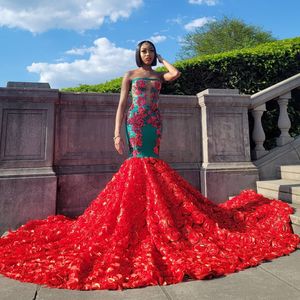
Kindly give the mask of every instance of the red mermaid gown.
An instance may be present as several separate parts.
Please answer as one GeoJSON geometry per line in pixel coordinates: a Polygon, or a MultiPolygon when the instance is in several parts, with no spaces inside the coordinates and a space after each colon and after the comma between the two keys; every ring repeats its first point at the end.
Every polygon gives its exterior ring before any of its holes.
{"type": "Polygon", "coordinates": [[[86,290],[99,289],[117,289],[132,288],[153,285],[163,285],[181,282],[186,275],[194,279],[212,278],[244,269],[292,252],[296,249],[300,241],[299,236],[293,234],[289,219],[292,209],[285,203],[278,200],[270,200],[252,191],[245,191],[234,198],[222,204],[216,205],[208,200],[158,157],[159,145],[161,133],[161,122],[157,105],[160,86],[159,80],[151,78],[137,78],[132,81],[132,90],[133,102],[129,109],[126,122],[127,136],[130,147],[131,157],[126,160],[104,189],[78,219],[71,219],[61,215],[51,216],[43,220],[32,220],[0,239],[0,273],[11,278],[58,288],[86,290]]]}

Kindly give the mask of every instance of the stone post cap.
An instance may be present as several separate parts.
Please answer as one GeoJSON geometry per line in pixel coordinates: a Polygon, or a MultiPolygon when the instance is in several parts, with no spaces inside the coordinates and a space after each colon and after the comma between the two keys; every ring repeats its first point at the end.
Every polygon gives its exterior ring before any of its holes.
{"type": "Polygon", "coordinates": [[[207,89],[198,93],[197,94],[198,98],[203,96],[206,95],[222,95],[226,96],[233,95],[239,95],[239,90],[237,89],[207,89]]]}
{"type": "Polygon", "coordinates": [[[197,94],[198,100],[200,107],[209,106],[222,106],[220,107],[230,106],[249,107],[250,105],[250,95],[240,94],[238,89],[207,89],[197,94]]]}
{"type": "Polygon", "coordinates": [[[10,81],[8,82],[7,83],[7,88],[14,88],[31,89],[51,89],[50,84],[45,82],[18,82],[10,81]]]}

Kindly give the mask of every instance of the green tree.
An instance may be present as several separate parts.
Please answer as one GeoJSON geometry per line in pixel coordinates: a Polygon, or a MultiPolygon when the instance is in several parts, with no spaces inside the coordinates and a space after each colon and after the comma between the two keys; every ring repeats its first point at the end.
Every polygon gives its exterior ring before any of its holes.
{"type": "Polygon", "coordinates": [[[196,56],[219,53],[242,48],[252,47],[262,43],[270,42],[276,40],[270,32],[263,31],[260,27],[245,24],[242,20],[236,19],[231,19],[227,17],[223,17],[221,20],[209,22],[201,28],[197,28],[194,32],[187,34],[184,38],[182,47],[178,56],[182,59],[191,58],[196,56]]]}

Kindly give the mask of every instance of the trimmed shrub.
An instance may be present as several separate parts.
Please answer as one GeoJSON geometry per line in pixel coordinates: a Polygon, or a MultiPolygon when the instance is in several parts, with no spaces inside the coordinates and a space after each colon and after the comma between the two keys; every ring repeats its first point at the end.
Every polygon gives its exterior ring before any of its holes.
{"type": "MultiPolygon", "coordinates": [[[[164,84],[161,92],[164,94],[180,94],[193,95],[207,88],[234,88],[239,89],[242,93],[251,94],[270,86],[300,72],[300,37],[282,40],[259,45],[259,46],[217,54],[198,57],[191,59],[179,61],[174,64],[182,73],[181,77],[174,82],[164,84]]],[[[83,92],[97,92],[102,93],[115,92],[120,92],[122,78],[118,78],[101,84],[93,85],[80,85],[79,87],[62,89],[66,91],[83,92]]],[[[165,71],[164,67],[159,67],[157,71],[165,71]]]]}
{"type": "Polygon", "coordinates": [[[81,84],[79,87],[63,88],[62,91],[79,92],[88,92],[107,93],[119,93],[121,88],[122,77],[121,79],[121,77],[106,82],[104,83],[93,85],[81,84]]]}
{"type": "MultiPolygon", "coordinates": [[[[174,65],[180,70],[182,74],[180,78],[173,82],[163,84],[161,92],[163,94],[194,95],[208,88],[239,89],[241,93],[252,94],[290,77],[300,72],[300,37],[277,41],[259,45],[259,46],[217,54],[198,57],[191,59],[176,62],[174,65]]],[[[280,136],[280,131],[277,125],[279,115],[279,111],[277,102],[273,100],[267,103],[267,109],[262,120],[266,136],[265,148],[270,149],[276,145],[276,137],[280,136]]],[[[84,92],[94,92],[105,93],[112,92],[116,93],[120,92],[122,78],[118,78],[101,84],[95,85],[84,85],[74,88],[62,89],[67,91],[84,92]]],[[[292,125],[290,132],[291,136],[296,136],[300,134],[300,92],[293,91],[288,110],[292,125]]],[[[254,122],[250,116],[250,132],[254,122]]],[[[157,71],[165,71],[164,67],[159,67],[157,71]]],[[[254,146],[252,141],[251,148],[254,146]]]]}

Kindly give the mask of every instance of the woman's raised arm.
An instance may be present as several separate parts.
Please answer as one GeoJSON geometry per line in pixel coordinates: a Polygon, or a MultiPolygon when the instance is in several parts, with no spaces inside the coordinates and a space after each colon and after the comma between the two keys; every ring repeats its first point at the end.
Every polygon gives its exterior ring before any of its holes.
{"type": "Polygon", "coordinates": [[[161,64],[162,63],[165,66],[168,71],[169,72],[164,73],[162,76],[165,81],[172,81],[180,77],[181,73],[178,69],[171,64],[162,57],[161,55],[157,54],[157,58],[161,64]]]}

